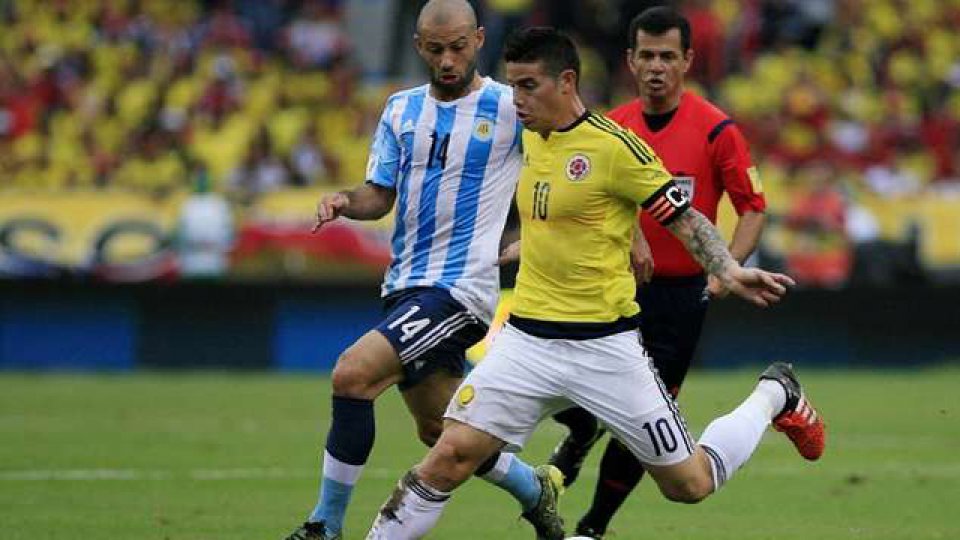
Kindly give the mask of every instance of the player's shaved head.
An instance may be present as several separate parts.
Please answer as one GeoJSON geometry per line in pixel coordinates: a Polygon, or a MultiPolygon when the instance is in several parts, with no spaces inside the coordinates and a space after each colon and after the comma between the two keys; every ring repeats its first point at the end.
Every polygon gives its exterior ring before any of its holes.
{"type": "Polygon", "coordinates": [[[420,11],[416,27],[418,34],[426,27],[468,26],[472,29],[477,28],[477,18],[475,10],[467,0],[429,0],[420,11]]]}
{"type": "Polygon", "coordinates": [[[430,0],[422,8],[419,15],[414,39],[418,52],[430,69],[432,93],[438,98],[447,100],[461,97],[470,91],[471,86],[482,83],[476,71],[476,56],[484,41],[484,30],[478,26],[476,14],[470,3],[465,0],[430,0]]]}

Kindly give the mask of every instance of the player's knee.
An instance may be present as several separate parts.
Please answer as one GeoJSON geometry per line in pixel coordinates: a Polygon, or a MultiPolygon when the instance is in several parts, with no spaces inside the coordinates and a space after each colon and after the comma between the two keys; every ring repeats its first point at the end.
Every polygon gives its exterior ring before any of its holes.
{"type": "Polygon", "coordinates": [[[360,399],[373,399],[376,395],[370,395],[375,383],[367,370],[362,367],[362,363],[355,357],[358,353],[348,350],[341,354],[331,375],[331,382],[334,395],[360,399]]]}
{"type": "Polygon", "coordinates": [[[688,480],[679,482],[673,482],[668,485],[660,485],[661,491],[668,500],[675,502],[690,504],[698,503],[708,497],[712,491],[712,485],[710,481],[699,478],[692,478],[688,480]]]}
{"type": "Polygon", "coordinates": [[[455,441],[445,440],[442,439],[435,442],[431,451],[435,462],[445,473],[444,475],[448,481],[458,483],[463,481],[471,475],[477,464],[474,461],[470,452],[460,447],[455,441]]]}

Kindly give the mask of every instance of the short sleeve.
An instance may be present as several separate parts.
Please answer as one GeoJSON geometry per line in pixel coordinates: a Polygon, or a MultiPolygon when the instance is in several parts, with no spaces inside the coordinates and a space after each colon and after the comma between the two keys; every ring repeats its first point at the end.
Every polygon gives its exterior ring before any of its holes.
{"type": "Polygon", "coordinates": [[[729,194],[731,202],[739,216],[748,211],[763,212],[766,207],[765,199],[759,174],[756,168],[752,163],[748,145],[740,130],[731,122],[725,121],[713,141],[711,145],[711,152],[725,191],[729,194]]]}
{"type": "Polygon", "coordinates": [[[394,101],[390,101],[385,108],[377,127],[370,149],[366,173],[366,181],[387,188],[395,189],[400,167],[401,149],[396,136],[392,127],[392,121],[394,101]]]}
{"type": "Polygon", "coordinates": [[[617,135],[620,140],[614,153],[611,173],[609,177],[610,185],[608,190],[611,194],[631,201],[639,205],[661,224],[666,225],[686,210],[690,204],[680,188],[674,183],[671,176],[653,150],[634,134],[624,131],[624,137],[617,135]]]}

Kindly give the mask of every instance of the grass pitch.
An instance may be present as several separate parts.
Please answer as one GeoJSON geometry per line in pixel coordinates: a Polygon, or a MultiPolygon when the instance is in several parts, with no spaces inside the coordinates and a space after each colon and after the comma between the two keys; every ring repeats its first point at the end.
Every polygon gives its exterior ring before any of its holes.
{"type": "MultiPolygon", "coordinates": [[[[329,380],[312,376],[213,374],[178,375],[70,376],[0,374],[0,537],[7,540],[84,539],[208,540],[280,539],[299,523],[315,502],[320,454],[329,414],[329,380]]],[[[811,371],[800,368],[800,375],[828,421],[828,449],[823,459],[813,465],[800,459],[784,437],[770,430],[753,458],[720,493],[700,505],[686,506],[664,501],[646,479],[614,520],[612,539],[799,539],[960,539],[960,429],[960,368],[888,372],[811,371]]],[[[347,539],[362,538],[375,512],[400,474],[424,455],[398,394],[391,390],[377,405],[377,442],[347,519],[347,539]]],[[[517,519],[519,509],[507,496],[475,479],[457,493],[430,539],[531,539],[533,530],[517,519]]],[[[754,372],[711,373],[694,370],[680,399],[693,433],[699,433],[712,417],[735,406],[754,384],[754,372]]],[[[575,523],[590,500],[600,451],[594,451],[579,482],[560,500],[567,523],[575,523]]],[[[522,456],[533,464],[544,461],[563,430],[551,422],[543,424],[522,456]]]]}

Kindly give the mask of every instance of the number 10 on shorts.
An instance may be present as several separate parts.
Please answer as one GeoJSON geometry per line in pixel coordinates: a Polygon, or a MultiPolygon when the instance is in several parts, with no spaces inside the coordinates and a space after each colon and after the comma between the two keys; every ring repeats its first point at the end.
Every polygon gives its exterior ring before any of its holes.
{"type": "Polygon", "coordinates": [[[660,418],[653,423],[647,422],[641,426],[649,436],[657,456],[662,456],[664,451],[667,453],[673,453],[678,447],[678,441],[668,421],[664,418],[660,418]]]}

